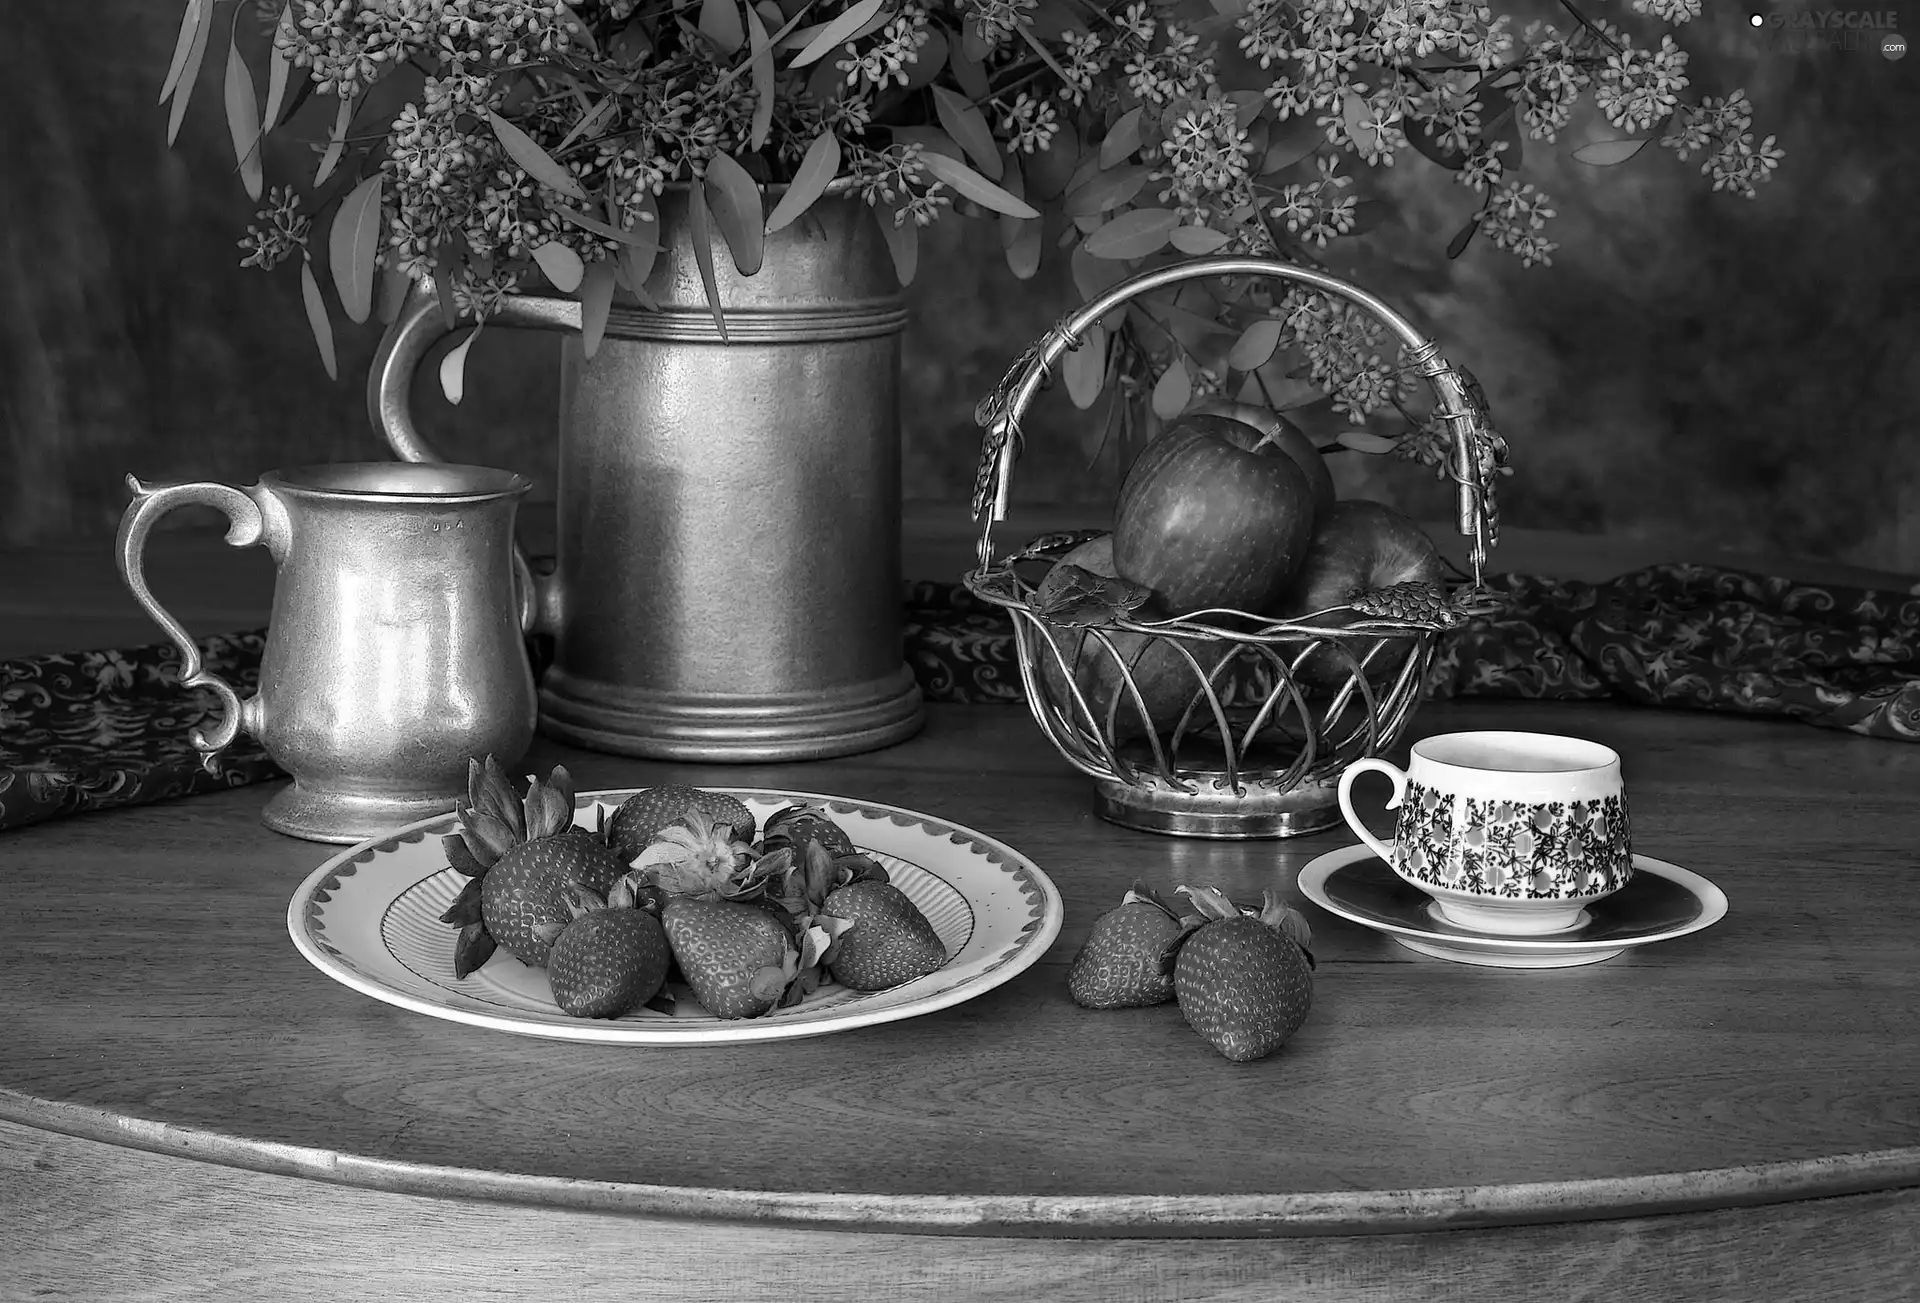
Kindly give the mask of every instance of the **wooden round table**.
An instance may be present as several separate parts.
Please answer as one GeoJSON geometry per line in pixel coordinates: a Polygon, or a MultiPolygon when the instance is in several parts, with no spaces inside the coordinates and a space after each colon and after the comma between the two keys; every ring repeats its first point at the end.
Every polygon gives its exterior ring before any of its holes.
{"type": "Polygon", "coordinates": [[[1122,831],[1090,816],[1090,791],[1015,707],[939,707],[917,740],[874,755],[796,766],[671,767],[539,745],[522,772],[564,761],[584,791],[676,779],[833,792],[933,813],[1005,841],[1038,861],[1066,898],[1066,926],[1043,962],[997,990],[925,1017],[806,1040],[706,1049],[608,1048],[500,1034],[406,1012],[330,981],[298,955],[284,929],[289,896],[332,849],[276,836],[256,822],[270,786],[70,819],[0,837],[0,1297],[58,1288],[83,1297],[518,1298],[617,1285],[623,1298],[1351,1299],[1914,1298],[1920,1271],[1920,750],[1784,722],[1611,706],[1485,702],[1424,707],[1415,732],[1524,727],[1595,737],[1624,755],[1639,851],[1701,872],[1727,892],[1731,912],[1712,929],[1584,968],[1515,972],[1431,960],[1301,901],[1293,879],[1310,858],[1354,840],[1344,831],[1290,842],[1204,843],[1122,831]],[[1092,1013],[1069,1002],[1063,973],[1090,926],[1135,879],[1215,885],[1249,900],[1276,886],[1308,912],[1319,960],[1312,1017],[1280,1054],[1250,1065],[1229,1064],[1186,1028],[1175,1007],[1092,1013]]]}

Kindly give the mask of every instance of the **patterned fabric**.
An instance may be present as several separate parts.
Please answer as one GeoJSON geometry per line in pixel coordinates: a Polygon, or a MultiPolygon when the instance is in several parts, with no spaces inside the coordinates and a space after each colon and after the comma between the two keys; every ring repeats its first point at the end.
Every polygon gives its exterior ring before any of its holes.
{"type": "MultiPolygon", "coordinates": [[[[1537,699],[1619,699],[1647,704],[1790,717],[1875,737],[1920,741],[1920,595],[1805,585],[1778,578],[1700,566],[1651,567],[1599,585],[1524,576],[1494,576],[1499,609],[1446,634],[1435,657],[1427,697],[1482,696],[1537,699]]],[[[164,644],[139,648],[67,653],[0,662],[0,830],[72,813],[130,805],[284,777],[254,739],[243,735],[206,771],[188,737],[218,716],[211,694],[181,692],[176,649],[164,644]]],[[[930,701],[1020,705],[1023,695],[1009,616],[951,583],[914,582],[905,591],[906,655],[930,701]]],[[[202,640],[207,664],[245,695],[255,687],[265,631],[255,630],[202,640]]],[[[537,670],[548,662],[552,648],[545,641],[529,646],[537,670]]]]}

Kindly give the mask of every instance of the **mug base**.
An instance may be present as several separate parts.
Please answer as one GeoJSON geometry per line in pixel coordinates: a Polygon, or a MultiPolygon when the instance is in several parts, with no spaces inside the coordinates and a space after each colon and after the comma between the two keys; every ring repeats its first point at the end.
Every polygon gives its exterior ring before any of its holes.
{"type": "Polygon", "coordinates": [[[401,826],[452,811],[465,790],[407,796],[374,796],[306,788],[296,780],[267,801],[260,822],[273,831],[303,840],[338,845],[352,845],[401,826]]]}
{"type": "Polygon", "coordinates": [[[543,678],[539,692],[541,733],[558,741],[604,753],[697,763],[795,762],[834,758],[880,750],[911,739],[924,728],[926,713],[921,688],[904,661],[897,670],[872,681],[811,691],[766,695],[688,692],[635,688],[584,678],[555,665],[543,678]]]}
{"type": "Polygon", "coordinates": [[[1576,929],[1590,923],[1591,917],[1579,902],[1518,901],[1491,901],[1472,903],[1435,897],[1429,909],[1445,922],[1470,931],[1509,936],[1542,936],[1576,929]]]}

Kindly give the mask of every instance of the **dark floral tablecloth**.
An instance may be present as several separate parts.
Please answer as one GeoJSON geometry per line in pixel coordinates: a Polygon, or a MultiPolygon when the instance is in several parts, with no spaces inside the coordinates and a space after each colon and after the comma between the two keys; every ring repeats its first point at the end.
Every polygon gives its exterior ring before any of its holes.
{"type": "MultiPolygon", "coordinates": [[[[1877,738],[1920,742],[1920,594],[1796,583],[1782,578],[1693,565],[1664,565],[1596,584],[1514,575],[1491,577],[1499,609],[1448,634],[1433,665],[1427,696],[1622,700],[1649,705],[1788,717],[1877,738]]],[[[243,735],[208,769],[188,738],[213,718],[217,704],[209,692],[181,690],[176,648],[158,645],[46,655],[0,662],[0,830],[74,813],[149,802],[283,777],[255,740],[243,735]]],[[[929,701],[1018,705],[1023,701],[1009,617],[954,584],[916,581],[906,591],[907,655],[929,701]]],[[[200,644],[207,666],[246,695],[257,683],[264,629],[209,637],[200,644]]],[[[538,670],[547,648],[532,647],[538,670]]]]}

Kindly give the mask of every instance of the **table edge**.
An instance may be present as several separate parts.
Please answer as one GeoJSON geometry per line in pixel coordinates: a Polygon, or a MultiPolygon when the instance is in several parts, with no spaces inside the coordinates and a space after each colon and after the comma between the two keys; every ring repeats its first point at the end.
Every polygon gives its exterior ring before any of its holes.
{"type": "Polygon", "coordinates": [[[1255,1195],[1128,1195],[1032,1196],[993,1194],[860,1195],[843,1192],[778,1192],[585,1180],[396,1161],[246,1138],[135,1117],[95,1106],[59,1103],[0,1087],[0,1120],[103,1143],[218,1165],[397,1194],[511,1204],[567,1211],[830,1231],[878,1231],[936,1236],[1118,1238],[1277,1238],[1421,1233],[1706,1211],[1920,1187],[1920,1146],[1684,1172],[1501,1185],[1255,1195]]]}

